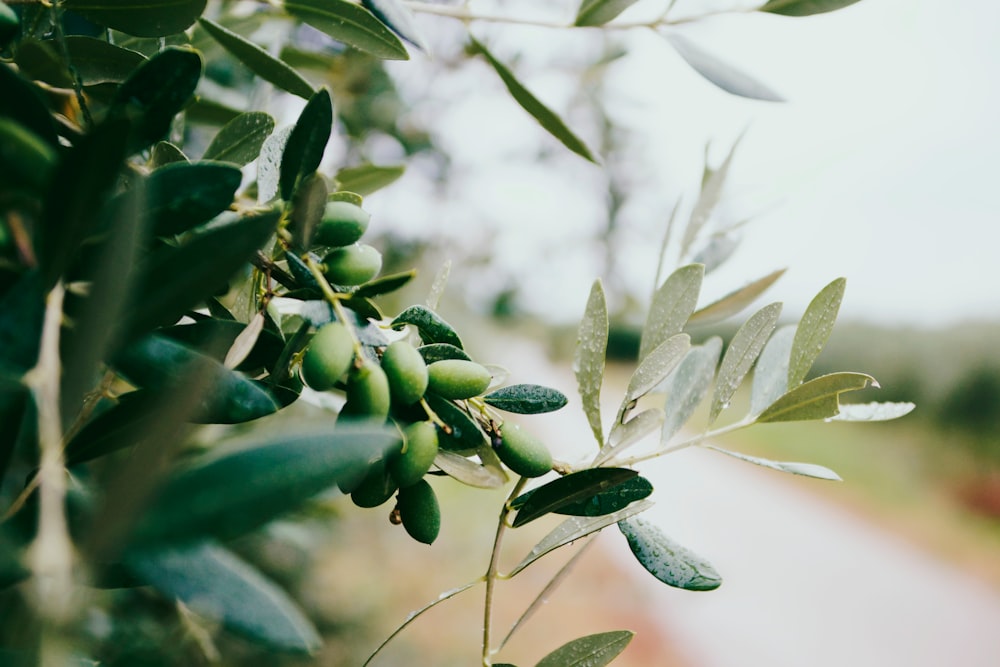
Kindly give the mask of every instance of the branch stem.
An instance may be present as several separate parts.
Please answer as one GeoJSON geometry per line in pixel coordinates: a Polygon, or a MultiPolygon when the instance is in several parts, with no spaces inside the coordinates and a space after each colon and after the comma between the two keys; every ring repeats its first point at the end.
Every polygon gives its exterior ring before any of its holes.
{"type": "Polygon", "coordinates": [[[488,568],[485,577],[486,587],[484,605],[484,615],[482,649],[482,667],[490,667],[492,663],[491,635],[492,631],[492,606],[496,581],[498,580],[499,560],[503,538],[508,526],[506,519],[511,510],[510,503],[513,499],[520,495],[528,479],[521,476],[511,491],[500,512],[492,551],[488,568]]]}

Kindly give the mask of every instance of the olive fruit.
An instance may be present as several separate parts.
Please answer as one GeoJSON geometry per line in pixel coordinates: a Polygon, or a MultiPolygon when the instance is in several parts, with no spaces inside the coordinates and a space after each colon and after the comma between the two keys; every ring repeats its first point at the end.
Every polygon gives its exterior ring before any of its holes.
{"type": "Polygon", "coordinates": [[[551,455],[544,443],[514,424],[504,424],[501,428],[501,442],[494,448],[501,461],[514,472],[524,477],[537,477],[545,474],[552,469],[553,463],[551,455]]]}
{"type": "Polygon", "coordinates": [[[458,359],[447,359],[434,362],[428,365],[429,389],[439,396],[450,399],[466,399],[479,395],[486,390],[492,379],[490,372],[484,367],[476,362],[458,359]]]}
{"type": "Polygon", "coordinates": [[[20,23],[19,18],[12,8],[8,6],[5,2],[0,2],[0,47],[6,46],[9,41],[15,37],[19,29],[20,23]]]}
{"type": "Polygon", "coordinates": [[[432,487],[426,480],[421,479],[418,483],[399,489],[397,507],[402,524],[409,535],[419,542],[430,545],[437,537],[440,529],[440,508],[432,487]]]}
{"type": "Polygon", "coordinates": [[[397,341],[390,344],[383,353],[380,364],[388,377],[392,398],[401,403],[407,405],[417,402],[424,394],[428,385],[428,373],[427,366],[419,352],[406,341],[397,341]]]}
{"type": "Polygon", "coordinates": [[[355,243],[344,247],[336,248],[327,254],[323,261],[325,266],[324,275],[332,284],[347,286],[361,285],[378,275],[382,265],[382,255],[378,250],[369,245],[355,243]]]}
{"type": "Polygon", "coordinates": [[[433,463],[438,452],[438,437],[436,425],[429,421],[421,421],[409,425],[404,431],[404,448],[402,452],[391,458],[388,465],[390,473],[395,481],[401,488],[409,486],[421,480],[433,463]]]}
{"type": "Polygon", "coordinates": [[[315,231],[313,239],[317,244],[325,246],[348,246],[358,241],[368,228],[370,217],[369,213],[356,204],[346,201],[330,201],[325,206],[324,214],[315,231]]]}
{"type": "Polygon", "coordinates": [[[366,359],[359,368],[352,368],[348,375],[346,391],[347,395],[347,400],[341,411],[342,416],[364,417],[376,420],[383,421],[387,418],[390,406],[390,391],[386,375],[379,365],[370,360],[366,359]]]}
{"type": "Polygon", "coordinates": [[[331,322],[320,327],[310,342],[302,360],[302,378],[309,387],[318,391],[324,391],[332,388],[348,370],[354,357],[354,341],[350,332],[344,324],[337,322],[331,322]]]}
{"type": "Polygon", "coordinates": [[[351,498],[355,505],[364,508],[373,508],[383,504],[390,499],[397,489],[397,485],[384,469],[378,467],[369,472],[360,483],[351,490],[351,498]]]}
{"type": "Polygon", "coordinates": [[[56,165],[58,155],[54,148],[32,131],[11,119],[0,117],[0,186],[26,187],[38,192],[45,190],[56,165]]]}

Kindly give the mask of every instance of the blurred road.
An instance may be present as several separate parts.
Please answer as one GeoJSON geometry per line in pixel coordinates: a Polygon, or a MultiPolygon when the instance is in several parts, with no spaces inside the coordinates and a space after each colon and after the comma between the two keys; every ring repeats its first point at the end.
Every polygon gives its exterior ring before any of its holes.
{"type": "MultiPolygon", "coordinates": [[[[660,622],[681,645],[678,649],[697,667],[942,667],[995,667],[1000,664],[1000,593],[975,578],[916,549],[912,545],[809,493],[797,478],[790,484],[777,473],[701,449],[681,451],[643,465],[640,470],[654,483],[656,506],[644,515],[685,546],[710,560],[725,580],[720,590],[694,594],[660,585],[635,563],[622,537],[610,529],[600,543],[619,556],[636,595],[655,602],[660,622]]],[[[575,383],[568,368],[556,368],[538,351],[509,343],[499,359],[525,381],[548,384],[571,396],[571,404],[554,416],[531,418],[532,430],[552,445],[556,455],[573,460],[595,444],[574,395],[575,383]]],[[[606,398],[615,399],[621,392],[609,389],[606,398]]],[[[800,480],[807,485],[831,482],[800,480]]]]}

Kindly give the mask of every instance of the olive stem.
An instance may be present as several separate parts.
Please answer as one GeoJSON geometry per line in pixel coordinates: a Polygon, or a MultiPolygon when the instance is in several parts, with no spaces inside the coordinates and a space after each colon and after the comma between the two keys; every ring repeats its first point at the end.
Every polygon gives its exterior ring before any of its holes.
{"type": "Polygon", "coordinates": [[[659,449],[651,453],[616,461],[615,464],[622,467],[630,467],[649,460],[694,446],[698,446],[706,440],[730,433],[749,426],[756,422],[752,419],[744,419],[729,425],[706,432],[667,448],[659,449]]]}
{"type": "Polygon", "coordinates": [[[336,316],[345,326],[350,334],[354,343],[355,355],[356,360],[362,359],[363,350],[360,340],[357,335],[354,328],[342,306],[341,301],[341,297],[335,293],[312,256],[306,255],[305,262],[310,272],[317,282],[324,296],[333,309],[336,316]]]}
{"type": "Polygon", "coordinates": [[[511,510],[510,502],[520,494],[529,479],[521,476],[508,496],[501,509],[489,564],[485,577],[486,586],[484,606],[484,616],[482,650],[482,667],[490,667],[492,663],[491,639],[492,621],[492,607],[495,585],[498,578],[499,560],[503,537],[507,528],[506,519],[511,510]]]}

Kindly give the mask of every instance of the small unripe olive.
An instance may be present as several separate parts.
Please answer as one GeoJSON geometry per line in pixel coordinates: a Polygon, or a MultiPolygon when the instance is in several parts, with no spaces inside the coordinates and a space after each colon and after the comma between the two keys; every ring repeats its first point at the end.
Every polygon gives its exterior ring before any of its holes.
{"type": "Polygon", "coordinates": [[[332,284],[347,286],[361,285],[378,275],[382,265],[382,255],[378,250],[369,245],[355,243],[347,246],[333,249],[323,260],[325,267],[324,275],[332,284]]]}
{"type": "Polygon", "coordinates": [[[348,375],[346,391],[347,399],[341,411],[341,416],[364,417],[379,421],[383,421],[387,418],[390,406],[390,392],[386,375],[379,365],[370,360],[366,359],[360,368],[352,368],[348,375]]]}
{"type": "Polygon", "coordinates": [[[350,245],[358,241],[368,228],[370,217],[369,213],[356,204],[346,201],[331,201],[326,204],[324,214],[315,231],[313,239],[318,245],[343,247],[350,245]]]}
{"type": "Polygon", "coordinates": [[[373,508],[383,504],[392,497],[398,487],[384,469],[378,468],[371,471],[351,492],[351,499],[357,506],[365,508],[373,508]]]}
{"type": "Polygon", "coordinates": [[[479,395],[487,389],[492,379],[490,372],[484,367],[476,362],[457,359],[449,359],[434,362],[428,366],[429,383],[428,388],[440,397],[451,399],[466,399],[479,395]]]}
{"type": "Polygon", "coordinates": [[[401,488],[409,486],[421,480],[433,463],[438,452],[438,437],[436,425],[429,421],[422,421],[409,425],[404,431],[404,450],[389,460],[389,471],[396,482],[401,488]]]}
{"type": "Polygon", "coordinates": [[[333,387],[347,371],[354,357],[354,340],[346,326],[338,322],[331,322],[320,327],[310,342],[302,360],[302,378],[310,388],[323,392],[333,387]]]}
{"type": "Polygon", "coordinates": [[[392,398],[403,404],[411,404],[417,402],[424,394],[428,385],[428,373],[427,366],[419,352],[406,341],[396,341],[389,345],[382,354],[381,365],[388,377],[392,398]]]}
{"type": "Polygon", "coordinates": [[[430,544],[435,540],[439,533],[440,527],[440,508],[432,487],[426,480],[422,479],[416,483],[399,490],[397,507],[399,511],[399,516],[403,526],[409,535],[421,543],[430,544]]]}
{"type": "Polygon", "coordinates": [[[504,424],[501,429],[501,441],[495,450],[501,461],[517,474],[526,477],[537,477],[545,474],[552,469],[553,463],[551,455],[544,443],[525,431],[515,424],[504,424]]]}

